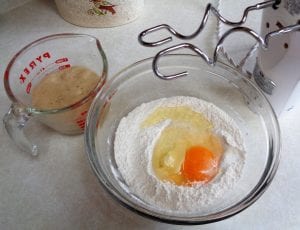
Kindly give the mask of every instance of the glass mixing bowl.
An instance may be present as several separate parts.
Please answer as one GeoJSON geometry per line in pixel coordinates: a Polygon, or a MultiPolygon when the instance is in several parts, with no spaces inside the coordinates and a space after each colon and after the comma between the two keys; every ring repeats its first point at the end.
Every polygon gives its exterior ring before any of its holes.
{"type": "Polygon", "coordinates": [[[152,70],[152,59],[146,59],[138,62],[126,68],[120,72],[103,87],[96,97],[89,111],[85,135],[86,152],[93,169],[100,182],[114,198],[129,209],[144,216],[161,221],[176,224],[203,224],[221,220],[236,214],[253,204],[264,192],[274,177],[279,161],[280,139],[278,122],[272,108],[266,98],[252,82],[230,67],[219,62],[213,68],[196,56],[190,55],[170,55],[161,59],[159,65],[161,72],[168,74],[181,72],[185,70],[189,72],[189,76],[171,80],[162,80],[155,76],[152,70]],[[201,211],[196,213],[180,212],[175,213],[171,210],[161,210],[131,192],[131,188],[127,185],[119,171],[114,158],[114,136],[120,120],[136,107],[143,103],[157,99],[172,96],[193,96],[213,103],[224,111],[235,120],[243,135],[246,152],[246,158],[242,176],[231,190],[225,193],[220,201],[216,202],[212,205],[205,206],[201,211]]]}

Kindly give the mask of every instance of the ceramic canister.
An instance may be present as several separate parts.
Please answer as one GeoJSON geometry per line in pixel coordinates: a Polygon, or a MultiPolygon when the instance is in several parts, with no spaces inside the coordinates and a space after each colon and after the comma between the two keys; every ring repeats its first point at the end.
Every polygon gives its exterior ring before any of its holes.
{"type": "Polygon", "coordinates": [[[110,27],[117,26],[128,23],[134,20],[141,14],[144,4],[144,0],[55,0],[58,10],[61,16],[67,21],[73,24],[85,27],[110,27]]]}
{"type": "MultiPolygon", "coordinates": [[[[300,78],[300,31],[292,32],[274,37],[271,38],[269,42],[269,48],[266,50],[260,49],[254,73],[254,77],[256,82],[265,93],[272,105],[276,113],[280,114],[298,82],[300,78]]],[[[291,25],[300,24],[300,0],[282,0],[277,9],[272,7],[264,9],[262,17],[261,33],[264,37],[268,33],[285,27],[291,25]]]]}

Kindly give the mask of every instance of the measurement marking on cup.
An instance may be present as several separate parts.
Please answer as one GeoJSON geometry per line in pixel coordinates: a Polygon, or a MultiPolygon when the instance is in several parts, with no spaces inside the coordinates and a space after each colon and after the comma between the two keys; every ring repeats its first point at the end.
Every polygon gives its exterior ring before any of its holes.
{"type": "Polygon", "coordinates": [[[76,122],[78,126],[82,129],[84,129],[86,120],[84,119],[80,119],[82,120],[77,120],[76,122]]]}
{"type": "Polygon", "coordinates": [[[64,62],[68,62],[68,58],[66,57],[58,59],[54,62],[57,64],[63,63],[64,62]]]}
{"type": "Polygon", "coordinates": [[[27,85],[26,90],[27,94],[29,94],[31,90],[32,84],[30,81],[27,85]]]}
{"type": "Polygon", "coordinates": [[[88,112],[89,111],[85,111],[80,114],[83,116],[85,116],[88,112]]]}
{"type": "Polygon", "coordinates": [[[80,117],[75,120],[78,126],[79,126],[83,131],[85,126],[86,120],[86,116],[88,112],[86,109],[85,111],[81,112],[80,117]]]}
{"type": "Polygon", "coordinates": [[[71,66],[70,64],[66,64],[66,65],[59,66],[58,69],[61,70],[68,68],[72,67],[71,66]]]}

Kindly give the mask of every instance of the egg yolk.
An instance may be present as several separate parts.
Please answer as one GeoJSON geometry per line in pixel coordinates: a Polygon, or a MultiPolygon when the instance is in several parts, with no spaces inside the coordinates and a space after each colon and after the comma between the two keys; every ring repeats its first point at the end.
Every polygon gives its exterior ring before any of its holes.
{"type": "Polygon", "coordinates": [[[194,146],[187,150],[184,161],[182,167],[182,172],[183,176],[187,179],[188,182],[207,182],[209,181],[217,174],[219,161],[218,157],[213,153],[207,149],[203,147],[199,146],[194,146]]]}
{"type": "Polygon", "coordinates": [[[178,185],[182,185],[189,186],[195,182],[205,183],[209,181],[217,174],[219,166],[219,160],[224,150],[223,145],[223,140],[218,136],[213,133],[213,125],[207,120],[203,114],[194,111],[190,108],[186,106],[179,106],[177,107],[161,107],[156,109],[153,113],[148,116],[142,124],[142,128],[146,128],[166,120],[170,120],[170,124],[164,128],[155,144],[153,151],[152,162],[153,169],[157,177],[163,181],[168,181],[178,185]]]}

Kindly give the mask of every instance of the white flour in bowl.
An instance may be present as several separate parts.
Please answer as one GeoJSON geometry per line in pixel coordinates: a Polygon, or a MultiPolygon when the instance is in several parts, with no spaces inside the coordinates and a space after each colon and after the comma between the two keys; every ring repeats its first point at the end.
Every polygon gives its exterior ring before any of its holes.
{"type": "Polygon", "coordinates": [[[114,146],[115,159],[120,172],[132,193],[136,195],[146,202],[160,209],[164,210],[184,212],[195,212],[200,210],[205,206],[217,201],[223,195],[232,188],[241,176],[245,158],[245,152],[241,132],[233,120],[223,111],[214,105],[205,101],[191,97],[176,96],[178,97],[165,98],[146,103],[137,107],[121,120],[116,132],[114,146]],[[192,186],[179,186],[169,182],[159,180],[154,173],[152,166],[152,155],[155,144],[164,128],[172,121],[166,120],[147,128],[141,128],[142,123],[157,107],[175,107],[177,106],[187,106],[196,112],[202,113],[213,125],[215,133],[221,136],[225,139],[227,147],[223,155],[218,175],[211,181],[205,184],[197,183],[192,186]]]}

